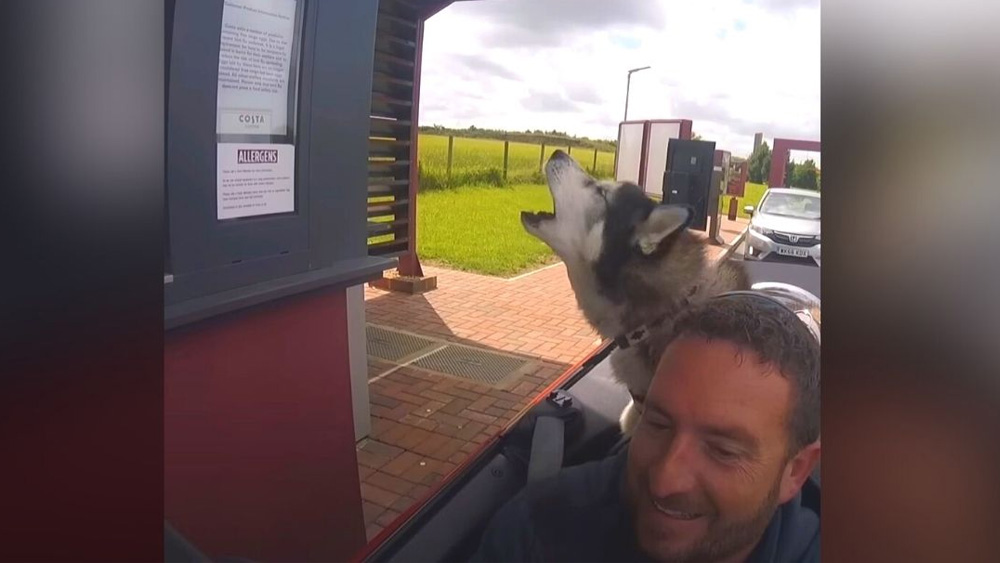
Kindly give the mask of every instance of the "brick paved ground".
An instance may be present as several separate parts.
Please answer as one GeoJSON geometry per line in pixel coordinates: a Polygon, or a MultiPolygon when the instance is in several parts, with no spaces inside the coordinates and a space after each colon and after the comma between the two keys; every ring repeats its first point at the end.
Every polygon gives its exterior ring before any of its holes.
{"type": "MultiPolygon", "coordinates": [[[[369,357],[369,367],[372,434],[357,446],[365,522],[369,540],[436,485],[487,440],[498,432],[566,369],[589,354],[600,343],[579,312],[562,264],[509,280],[425,266],[425,274],[438,276],[438,289],[422,295],[406,295],[365,287],[367,322],[414,333],[437,340],[475,346],[527,357],[531,360],[513,376],[496,387],[369,357]]],[[[722,236],[731,241],[745,226],[745,221],[737,223],[723,222],[722,236]]],[[[723,249],[710,246],[709,252],[718,255],[723,249]]]]}
{"type": "Polygon", "coordinates": [[[358,444],[358,460],[366,528],[369,540],[445,477],[486,441],[498,432],[510,421],[562,371],[564,367],[543,362],[535,362],[525,367],[517,378],[510,380],[504,389],[463,381],[411,367],[403,367],[373,382],[370,391],[372,407],[372,436],[358,444]]]}
{"type": "Polygon", "coordinates": [[[565,364],[587,354],[594,346],[597,335],[587,324],[578,309],[562,263],[519,279],[510,280],[424,266],[425,274],[438,276],[438,290],[415,296],[366,288],[366,318],[369,323],[400,329],[448,341],[473,344],[513,353],[523,354],[565,364]]]}

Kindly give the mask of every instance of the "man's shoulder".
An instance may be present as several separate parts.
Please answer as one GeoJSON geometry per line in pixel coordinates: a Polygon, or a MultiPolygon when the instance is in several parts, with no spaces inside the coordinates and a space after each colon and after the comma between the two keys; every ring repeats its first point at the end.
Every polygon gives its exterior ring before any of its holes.
{"type": "Polygon", "coordinates": [[[588,530],[602,531],[616,514],[620,500],[618,492],[624,456],[616,456],[563,469],[553,477],[528,485],[501,508],[492,518],[483,538],[476,560],[487,561],[527,561],[552,558],[548,550],[552,545],[582,551],[593,549],[588,543],[600,541],[599,534],[588,533],[588,530]]]}
{"type": "Polygon", "coordinates": [[[797,497],[780,508],[773,522],[775,526],[772,540],[767,542],[767,536],[762,542],[772,544],[760,555],[768,554],[759,560],[767,561],[805,563],[818,563],[820,559],[820,486],[815,480],[808,479],[797,497]]]}

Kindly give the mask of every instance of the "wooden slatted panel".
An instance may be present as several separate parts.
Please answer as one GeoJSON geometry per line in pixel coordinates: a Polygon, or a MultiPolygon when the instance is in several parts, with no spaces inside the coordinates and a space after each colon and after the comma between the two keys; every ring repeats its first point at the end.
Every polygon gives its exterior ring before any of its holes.
{"type": "Polygon", "coordinates": [[[408,120],[395,120],[380,118],[371,118],[370,135],[373,137],[409,138],[410,130],[412,122],[408,120]]]}
{"type": "Polygon", "coordinates": [[[390,74],[397,76],[412,76],[414,69],[414,63],[412,59],[408,59],[381,52],[376,50],[374,61],[374,70],[381,73],[390,74]]]}
{"type": "Polygon", "coordinates": [[[417,26],[415,22],[407,19],[394,16],[384,13],[380,13],[378,17],[377,26],[376,30],[378,34],[386,34],[399,39],[411,41],[415,41],[416,37],[416,30],[417,26]]]}
{"type": "Polygon", "coordinates": [[[390,234],[392,233],[392,226],[387,223],[381,223],[373,221],[369,221],[367,231],[368,229],[368,237],[376,237],[381,235],[390,234]]]}
{"type": "Polygon", "coordinates": [[[374,50],[378,53],[383,53],[394,57],[412,60],[416,45],[415,41],[387,33],[383,34],[377,32],[377,36],[374,50]]]}
{"type": "Polygon", "coordinates": [[[369,175],[378,177],[381,176],[390,176],[398,173],[401,168],[408,168],[410,164],[410,160],[399,160],[373,159],[369,158],[369,175]]]}
{"type": "Polygon", "coordinates": [[[409,202],[409,200],[405,198],[400,199],[384,203],[373,202],[368,204],[368,218],[390,215],[398,209],[406,206],[409,202]]]}
{"type": "Polygon", "coordinates": [[[400,78],[391,74],[377,72],[373,74],[373,92],[385,93],[390,95],[397,94],[397,97],[405,93],[412,94],[413,81],[400,78]]]}
{"type": "Polygon", "coordinates": [[[379,4],[372,82],[368,190],[368,218],[369,254],[383,256],[399,255],[407,251],[410,208],[411,147],[413,130],[414,78],[418,22],[416,9],[402,0],[382,0],[379,4]]]}
{"type": "Polygon", "coordinates": [[[417,7],[406,0],[387,0],[380,3],[379,15],[385,14],[401,18],[412,21],[415,21],[418,11],[417,7]]]}
{"type": "Polygon", "coordinates": [[[412,14],[406,17],[401,17],[394,15],[389,11],[381,11],[378,15],[378,24],[381,26],[394,26],[389,28],[389,31],[394,31],[399,29],[408,30],[415,35],[417,24],[412,18],[412,14]]]}
{"type": "Polygon", "coordinates": [[[409,123],[411,116],[408,110],[412,108],[413,90],[413,81],[402,79],[386,73],[378,72],[373,74],[373,99],[372,114],[376,116],[381,115],[386,118],[390,118],[409,123]]]}
{"type": "Polygon", "coordinates": [[[399,159],[405,159],[409,154],[410,144],[410,140],[390,140],[370,139],[369,153],[371,157],[381,157],[399,159]]]}
{"type": "Polygon", "coordinates": [[[375,178],[369,180],[369,187],[368,194],[370,198],[384,198],[369,203],[371,204],[378,204],[383,202],[385,198],[391,197],[394,199],[401,198],[408,202],[408,180],[402,180],[375,178]]]}
{"type": "Polygon", "coordinates": [[[397,239],[375,242],[369,242],[368,248],[370,255],[393,257],[407,252],[408,237],[403,236],[397,239]]]}
{"type": "Polygon", "coordinates": [[[383,93],[378,93],[372,95],[371,108],[372,114],[377,116],[393,118],[399,120],[405,120],[411,116],[413,111],[412,100],[400,98],[395,98],[383,93]]]}
{"type": "Polygon", "coordinates": [[[397,232],[408,225],[408,219],[403,218],[393,221],[381,221],[369,220],[368,225],[368,236],[371,237],[397,232]]]}

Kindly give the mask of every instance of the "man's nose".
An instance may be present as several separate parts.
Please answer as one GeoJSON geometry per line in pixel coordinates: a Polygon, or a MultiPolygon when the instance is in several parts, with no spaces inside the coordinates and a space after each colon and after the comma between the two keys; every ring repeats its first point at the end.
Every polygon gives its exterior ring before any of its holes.
{"type": "Polygon", "coordinates": [[[664,446],[650,467],[649,474],[649,482],[650,491],[655,497],[662,498],[679,493],[686,493],[696,489],[697,445],[695,440],[689,437],[681,436],[675,436],[668,445],[664,446]]]}

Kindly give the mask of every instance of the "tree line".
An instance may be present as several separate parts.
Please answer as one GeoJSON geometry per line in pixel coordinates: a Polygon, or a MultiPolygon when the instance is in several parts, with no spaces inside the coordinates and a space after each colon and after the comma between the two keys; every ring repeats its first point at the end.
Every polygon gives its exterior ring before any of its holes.
{"type": "MultiPolygon", "coordinates": [[[[792,187],[816,190],[821,190],[821,172],[813,159],[808,159],[801,163],[797,163],[790,159],[786,168],[786,187],[792,187]]],[[[771,151],[767,142],[763,142],[751,156],[748,160],[748,180],[755,183],[766,183],[770,174],[771,158],[771,151]]]]}

